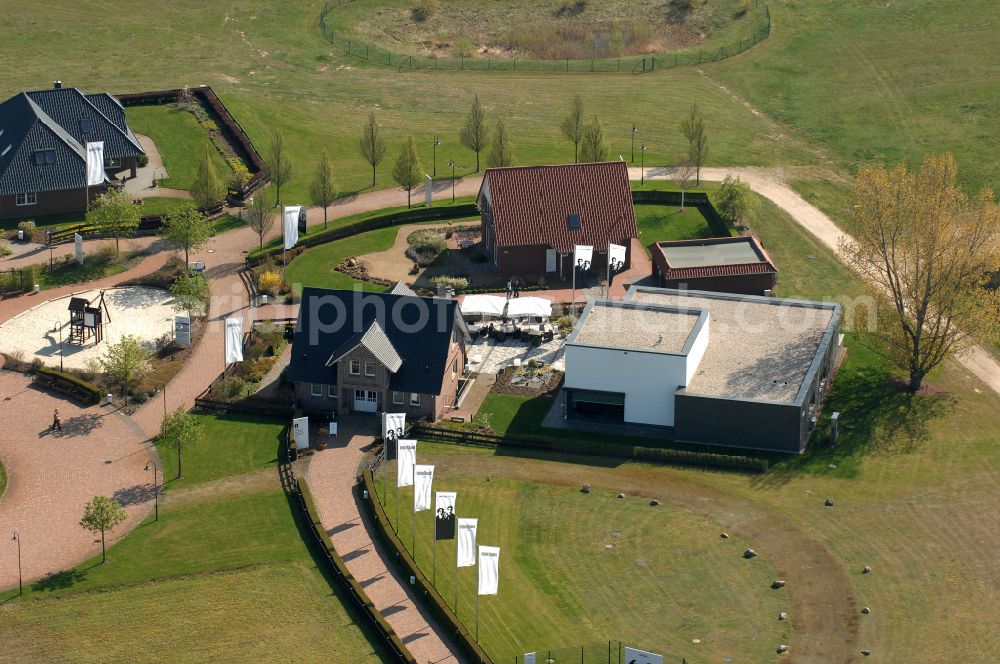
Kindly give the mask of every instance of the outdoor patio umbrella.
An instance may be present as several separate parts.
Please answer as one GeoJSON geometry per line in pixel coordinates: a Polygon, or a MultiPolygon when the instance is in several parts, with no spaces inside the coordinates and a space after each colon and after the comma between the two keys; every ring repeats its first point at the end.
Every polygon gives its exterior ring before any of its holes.
{"type": "Polygon", "coordinates": [[[473,294],[465,297],[460,306],[461,311],[463,316],[473,316],[477,315],[488,316],[502,316],[506,299],[502,297],[490,295],[473,294]]]}
{"type": "Polygon", "coordinates": [[[514,318],[529,316],[536,317],[550,317],[552,312],[552,305],[551,301],[544,298],[536,297],[522,297],[509,300],[507,308],[507,317],[514,318]]]}

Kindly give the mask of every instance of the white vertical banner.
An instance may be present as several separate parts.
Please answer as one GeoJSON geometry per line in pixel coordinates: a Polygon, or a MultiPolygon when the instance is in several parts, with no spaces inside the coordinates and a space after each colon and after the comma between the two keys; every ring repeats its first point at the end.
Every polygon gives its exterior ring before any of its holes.
{"type": "Polygon", "coordinates": [[[383,440],[387,443],[400,439],[404,435],[406,413],[383,413],[382,424],[382,434],[383,440]]]}
{"type": "Polygon", "coordinates": [[[86,143],[86,186],[95,186],[103,184],[105,180],[104,161],[104,145],[102,141],[86,143]]]}
{"type": "Polygon", "coordinates": [[[84,253],[83,236],[78,233],[74,233],[75,251],[75,258],[78,263],[82,265],[84,261],[84,253]]]}
{"type": "Polygon", "coordinates": [[[588,270],[591,266],[593,254],[593,247],[584,245],[574,245],[574,267],[580,270],[588,270]]]}
{"type": "Polygon", "coordinates": [[[299,213],[301,206],[283,206],[283,226],[284,248],[286,250],[294,247],[298,240],[298,225],[299,213]]]}
{"type": "Polygon", "coordinates": [[[410,486],[413,484],[413,475],[416,458],[416,440],[397,440],[396,450],[397,454],[397,487],[410,486]]]}
{"type": "Polygon", "coordinates": [[[293,436],[297,449],[307,449],[309,446],[309,417],[301,417],[299,418],[293,419],[293,436]]]}
{"type": "Polygon", "coordinates": [[[496,595],[498,590],[499,566],[500,547],[478,546],[478,595],[496,595]]]}
{"type": "Polygon", "coordinates": [[[458,518],[457,567],[476,566],[476,552],[477,530],[478,519],[474,518],[458,518]]]}
{"type": "Polygon", "coordinates": [[[242,342],[242,318],[225,318],[225,362],[227,366],[232,363],[242,361],[243,357],[242,342]]]}
{"type": "Polygon", "coordinates": [[[415,465],[413,473],[415,486],[414,491],[414,499],[413,508],[414,512],[422,511],[431,509],[432,501],[432,486],[434,470],[434,465],[415,465]]]}
{"type": "Polygon", "coordinates": [[[432,207],[433,193],[433,180],[431,176],[425,173],[425,180],[424,184],[425,192],[425,202],[428,207],[432,207]]]}
{"type": "Polygon", "coordinates": [[[626,247],[611,243],[608,247],[608,262],[609,274],[612,276],[624,270],[626,254],[626,247]]]}

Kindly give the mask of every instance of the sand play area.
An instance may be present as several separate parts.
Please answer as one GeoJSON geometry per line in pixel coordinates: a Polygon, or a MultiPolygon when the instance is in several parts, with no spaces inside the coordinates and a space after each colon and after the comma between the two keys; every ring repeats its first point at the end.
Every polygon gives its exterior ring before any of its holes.
{"type": "Polygon", "coordinates": [[[166,334],[173,335],[173,320],[177,313],[172,307],[173,296],[166,290],[144,287],[105,288],[104,297],[108,318],[103,325],[104,339],[97,345],[92,336],[82,345],[68,342],[70,313],[68,309],[71,296],[83,298],[96,304],[101,290],[80,291],[72,295],[45,301],[0,325],[0,352],[9,354],[21,351],[26,362],[39,357],[47,366],[57,368],[60,364],[60,327],[62,334],[62,357],[65,368],[85,368],[88,361],[100,357],[108,346],[116,342],[126,335],[134,335],[154,349],[157,339],[166,334]]]}

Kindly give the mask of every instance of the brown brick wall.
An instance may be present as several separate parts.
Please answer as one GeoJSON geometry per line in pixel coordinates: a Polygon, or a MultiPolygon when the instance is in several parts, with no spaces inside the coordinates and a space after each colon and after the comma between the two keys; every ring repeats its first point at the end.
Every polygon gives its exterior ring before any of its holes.
{"type": "MultiPolygon", "coordinates": [[[[0,196],[0,219],[11,219],[22,218],[31,219],[38,216],[71,212],[84,211],[86,191],[84,187],[79,189],[63,190],[47,192],[41,192],[37,194],[37,201],[36,205],[16,206],[16,196],[0,196]]],[[[101,193],[101,188],[95,187],[90,190],[91,202],[101,193]]]]}

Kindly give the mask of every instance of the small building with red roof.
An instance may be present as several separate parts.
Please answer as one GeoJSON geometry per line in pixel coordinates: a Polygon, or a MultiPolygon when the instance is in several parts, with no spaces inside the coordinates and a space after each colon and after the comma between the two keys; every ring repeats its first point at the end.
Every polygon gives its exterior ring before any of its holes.
{"type": "MultiPolygon", "coordinates": [[[[630,248],[632,239],[638,237],[627,167],[624,161],[543,166],[492,168],[486,170],[477,200],[481,215],[483,253],[502,276],[550,274],[561,279],[570,279],[575,245],[585,245],[594,247],[592,269],[602,275],[607,265],[608,245],[612,243],[630,248]]],[[[631,255],[626,255],[626,269],[631,263],[631,255]]]]}
{"type": "Polygon", "coordinates": [[[777,269],[758,239],[753,236],[738,237],[724,237],[652,243],[649,247],[653,266],[653,279],[658,286],[673,289],[682,289],[750,295],[764,295],[773,290],[777,280],[777,269]]]}

